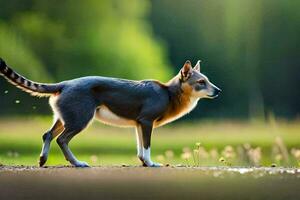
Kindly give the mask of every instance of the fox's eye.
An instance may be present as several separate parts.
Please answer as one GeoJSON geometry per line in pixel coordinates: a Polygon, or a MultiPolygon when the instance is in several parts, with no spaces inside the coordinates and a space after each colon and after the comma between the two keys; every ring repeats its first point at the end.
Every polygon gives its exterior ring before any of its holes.
{"type": "Polygon", "coordinates": [[[196,82],[199,83],[201,85],[205,86],[206,84],[205,80],[201,79],[196,82]]]}

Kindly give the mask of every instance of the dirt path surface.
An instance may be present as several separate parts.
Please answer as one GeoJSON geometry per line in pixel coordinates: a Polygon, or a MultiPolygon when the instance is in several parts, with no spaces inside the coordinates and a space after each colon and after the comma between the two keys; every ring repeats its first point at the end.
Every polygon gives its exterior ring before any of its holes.
{"type": "Polygon", "coordinates": [[[203,199],[207,200],[212,199],[283,199],[300,199],[300,169],[294,168],[240,168],[218,167],[201,167],[197,168],[175,167],[152,168],[134,167],[93,167],[84,169],[80,169],[69,167],[52,167],[42,168],[27,166],[0,166],[0,199],[110,199],[203,199]]]}

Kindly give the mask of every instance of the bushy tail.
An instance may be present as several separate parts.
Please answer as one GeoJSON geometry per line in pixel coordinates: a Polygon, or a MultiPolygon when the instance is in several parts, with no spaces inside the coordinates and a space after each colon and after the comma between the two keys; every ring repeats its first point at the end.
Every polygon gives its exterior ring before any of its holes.
{"type": "Polygon", "coordinates": [[[0,75],[5,76],[3,77],[9,81],[7,82],[9,82],[22,90],[29,93],[34,96],[39,96],[41,97],[46,96],[50,96],[53,94],[58,93],[62,90],[62,85],[60,84],[47,84],[34,82],[20,75],[9,67],[6,64],[4,60],[0,58],[0,75]]]}

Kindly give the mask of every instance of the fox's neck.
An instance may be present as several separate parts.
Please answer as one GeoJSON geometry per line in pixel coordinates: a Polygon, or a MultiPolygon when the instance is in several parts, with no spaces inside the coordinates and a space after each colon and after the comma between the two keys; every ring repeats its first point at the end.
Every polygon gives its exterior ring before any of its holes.
{"type": "Polygon", "coordinates": [[[188,113],[196,106],[198,99],[191,96],[191,90],[187,89],[184,88],[178,77],[175,77],[165,84],[168,90],[170,98],[170,102],[166,111],[162,117],[157,121],[157,125],[159,126],[170,122],[175,120],[188,113]]]}
{"type": "Polygon", "coordinates": [[[193,97],[192,95],[192,91],[188,84],[185,85],[180,81],[178,76],[177,76],[172,79],[165,85],[167,85],[171,101],[170,102],[170,106],[174,111],[178,110],[183,111],[187,108],[190,111],[187,107],[188,107],[192,106],[190,105],[198,101],[198,99],[193,97]]]}

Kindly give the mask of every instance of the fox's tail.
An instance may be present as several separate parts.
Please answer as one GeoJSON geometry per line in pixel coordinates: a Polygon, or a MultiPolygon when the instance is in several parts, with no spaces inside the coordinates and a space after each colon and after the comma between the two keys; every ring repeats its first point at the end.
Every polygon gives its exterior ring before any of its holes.
{"type": "Polygon", "coordinates": [[[59,93],[62,89],[63,86],[60,84],[47,84],[34,82],[24,77],[16,72],[6,65],[5,61],[4,60],[0,58],[0,75],[5,76],[3,77],[9,81],[7,82],[9,82],[22,90],[29,93],[34,96],[44,97],[45,96],[51,96],[52,94],[59,93]]]}

